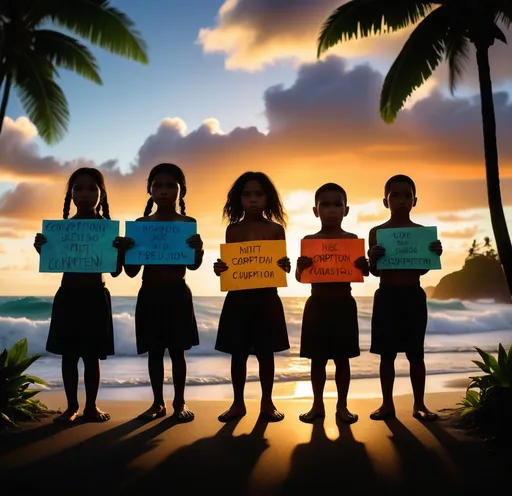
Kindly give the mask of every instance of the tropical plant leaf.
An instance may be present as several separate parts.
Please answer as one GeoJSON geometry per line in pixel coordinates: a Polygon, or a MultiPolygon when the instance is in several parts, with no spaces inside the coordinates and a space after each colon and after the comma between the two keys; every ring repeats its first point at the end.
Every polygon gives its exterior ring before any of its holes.
{"type": "Polygon", "coordinates": [[[469,53],[470,43],[467,37],[461,33],[450,28],[445,44],[446,52],[446,57],[449,69],[449,84],[451,93],[453,94],[459,81],[464,74],[464,67],[469,59],[469,53]]]}
{"type": "Polygon", "coordinates": [[[476,412],[477,408],[470,406],[469,407],[463,408],[461,412],[460,411],[460,416],[463,417],[468,416],[466,415],[472,414],[476,412]]]}
{"type": "Polygon", "coordinates": [[[450,13],[442,6],[434,10],[421,21],[411,34],[391,68],[385,79],[382,90],[380,104],[380,113],[385,122],[392,123],[408,98],[418,88],[428,79],[444,57],[445,44],[450,24],[450,13]]]}
{"type": "Polygon", "coordinates": [[[36,420],[32,412],[22,405],[17,405],[13,407],[13,410],[15,410],[17,414],[30,420],[36,420]]]}
{"type": "Polygon", "coordinates": [[[47,410],[47,405],[41,402],[41,400],[37,399],[28,399],[30,400],[26,400],[38,411],[43,412],[47,410]]]}
{"type": "Polygon", "coordinates": [[[54,81],[55,69],[48,61],[40,58],[25,56],[20,63],[16,81],[19,98],[30,119],[36,126],[42,138],[48,143],[54,143],[60,140],[66,132],[69,120],[69,112],[66,98],[62,90],[54,81]]]}
{"type": "Polygon", "coordinates": [[[98,71],[98,67],[96,59],[87,47],[71,37],[53,30],[37,30],[34,34],[34,51],[40,56],[48,59],[57,67],[61,67],[75,72],[79,75],[98,84],[103,84],[98,71]]]}
{"type": "Polygon", "coordinates": [[[498,353],[498,363],[500,370],[504,371],[506,368],[508,364],[508,359],[507,354],[502,344],[500,343],[499,342],[498,353]]]}
{"type": "Polygon", "coordinates": [[[475,349],[480,355],[484,361],[484,363],[488,366],[491,371],[493,370],[491,359],[491,355],[477,347],[475,347],[475,349]]]}
{"type": "Polygon", "coordinates": [[[36,384],[48,387],[48,386],[47,382],[40,378],[32,375],[26,375],[25,377],[29,380],[34,384],[36,384]]]}
{"type": "Polygon", "coordinates": [[[338,7],[328,18],[323,25],[318,40],[318,57],[334,45],[355,38],[361,38],[384,32],[393,32],[407,27],[418,22],[431,10],[436,2],[424,0],[410,0],[405,2],[401,0],[353,0],[338,7]]]}
{"type": "Polygon", "coordinates": [[[8,425],[9,425],[16,428],[17,424],[11,420],[9,416],[7,416],[4,412],[0,412],[0,418],[8,425]]]}
{"type": "Polygon", "coordinates": [[[23,338],[12,346],[8,352],[7,361],[6,359],[7,366],[13,366],[20,362],[24,357],[25,359],[28,349],[27,339],[23,338]]]}
{"type": "Polygon", "coordinates": [[[473,390],[468,390],[466,393],[466,400],[470,405],[475,406],[479,405],[480,401],[480,394],[477,392],[473,390]]]}
{"type": "Polygon", "coordinates": [[[14,375],[19,375],[25,371],[27,369],[38,359],[43,355],[39,354],[36,354],[27,357],[19,362],[19,363],[13,365],[12,368],[11,374],[14,375]]]}
{"type": "Polygon", "coordinates": [[[40,393],[40,390],[24,390],[22,394],[23,401],[31,398],[40,393]]]}
{"type": "Polygon", "coordinates": [[[20,377],[15,377],[8,379],[7,380],[5,386],[5,390],[8,397],[14,398],[21,386],[23,386],[26,382],[30,382],[31,381],[27,381],[26,376],[18,376],[20,377]]]}
{"type": "Polygon", "coordinates": [[[148,63],[147,49],[146,44],[140,34],[135,28],[134,22],[125,14],[104,1],[78,0],[71,2],[64,2],[60,0],[45,0],[45,6],[49,18],[57,24],[62,26],[95,45],[110,52],[144,64],[148,63]]]}
{"type": "Polygon", "coordinates": [[[501,371],[500,368],[499,364],[497,360],[493,355],[489,354],[489,361],[491,370],[496,374],[499,375],[501,371]]]}
{"type": "MultiPolygon", "coordinates": [[[[6,365],[8,354],[8,353],[7,349],[4,349],[2,353],[0,355],[0,369],[3,369],[6,365]]],[[[512,351],[512,346],[511,349],[512,351]]]]}
{"type": "Polygon", "coordinates": [[[491,373],[491,371],[490,367],[486,364],[482,362],[474,360],[471,361],[478,366],[483,372],[487,373],[491,373]]]}

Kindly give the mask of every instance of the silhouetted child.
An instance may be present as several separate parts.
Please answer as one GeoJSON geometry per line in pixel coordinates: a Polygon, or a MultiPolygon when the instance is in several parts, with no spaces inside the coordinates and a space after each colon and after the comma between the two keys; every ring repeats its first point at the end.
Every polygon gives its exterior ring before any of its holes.
{"type": "MultiPolygon", "coordinates": [[[[142,285],[138,294],[135,317],[137,351],[139,355],[148,352],[148,368],[154,399],[150,408],[137,417],[143,420],[151,420],[167,415],[166,406],[163,395],[164,373],[164,355],[167,348],[172,362],[172,374],[174,389],[174,416],[180,423],[194,420],[194,414],[186,406],[184,395],[187,369],[184,351],[199,344],[199,339],[193,304],[192,294],[185,281],[186,269],[196,270],[201,266],[204,254],[203,243],[198,233],[186,239],[189,246],[195,249],[195,260],[193,265],[145,265],[142,277],[142,285]]],[[[147,180],[147,191],[150,196],[143,217],[136,220],[142,222],[156,222],[165,221],[196,222],[194,218],[185,215],[185,207],[184,198],[187,192],[184,172],[174,164],[162,163],[152,169],[147,180]],[[156,203],[158,209],[151,215],[152,207],[156,203]],[[181,214],[177,213],[176,207],[179,201],[181,214]]],[[[128,276],[133,278],[139,273],[141,265],[125,265],[125,271],[128,276]]],[[[132,247],[133,240],[126,238],[132,247]]]]}
{"type": "MultiPolygon", "coordinates": [[[[96,402],[100,381],[100,360],[114,354],[114,345],[111,297],[101,273],[63,273],[61,284],[54,298],[49,333],[46,346],[47,351],[62,356],[62,374],[67,403],[67,409],[59,416],[55,418],[55,422],[75,422],[79,412],[79,405],[77,392],[79,379],[78,362],[81,357],[84,364],[84,381],[86,393],[86,403],[83,413],[85,420],[102,422],[110,419],[110,414],[97,409],[96,402]]],[[[68,182],[63,211],[63,218],[68,219],[72,200],[78,210],[72,219],[110,219],[109,207],[104,178],[99,170],[92,168],[79,168],[72,173],[68,182]]],[[[118,250],[117,272],[110,274],[116,278],[122,271],[125,245],[121,237],[114,240],[114,245],[118,250]]],[[[43,234],[39,233],[35,236],[34,248],[40,253],[41,247],[47,240],[43,234]]]]}
{"type": "MultiPolygon", "coordinates": [[[[277,410],[272,400],[272,393],[274,378],[274,353],[290,349],[283,306],[276,288],[264,288],[245,290],[229,291],[226,296],[221,313],[215,349],[232,355],[231,370],[234,398],[232,406],[219,416],[219,421],[224,422],[244,416],[246,412],[244,393],[248,355],[253,354],[258,358],[260,381],[262,390],[261,413],[268,421],[276,422],[284,419],[284,414],[277,410]]],[[[226,243],[266,240],[285,240],[285,214],[278,192],[270,179],[262,172],[246,172],[235,181],[228,194],[227,201],[224,207],[224,216],[230,221],[226,231],[226,243]]],[[[229,267],[219,258],[214,265],[215,274],[219,276],[229,267]]],[[[286,256],[277,261],[277,265],[288,273],[290,270],[290,261],[286,256]]]]}
{"type": "MultiPolygon", "coordinates": [[[[343,422],[351,424],[358,420],[358,416],[350,412],[347,407],[347,398],[350,381],[350,366],[349,359],[360,355],[359,340],[359,332],[356,301],[351,294],[351,284],[347,282],[311,283],[311,294],[306,303],[303,314],[300,356],[311,359],[311,378],[314,397],[313,405],[310,411],[299,416],[300,420],[306,423],[312,423],[316,419],[325,417],[323,395],[326,378],[326,366],[329,359],[333,359],[336,366],[335,378],[338,394],[336,417],[343,422]]],[[[326,183],[315,192],[314,215],[321,220],[321,228],[319,232],[304,237],[304,239],[357,239],[357,235],[344,231],[341,226],[343,219],[349,212],[346,191],[336,183],[326,183]]],[[[301,255],[297,260],[296,279],[300,283],[302,273],[313,264],[313,259],[301,255]]],[[[367,259],[362,257],[354,262],[354,266],[362,271],[364,275],[369,275],[367,259]]]]}
{"type": "MultiPolygon", "coordinates": [[[[377,260],[385,255],[385,249],[377,244],[377,230],[389,228],[423,227],[411,221],[410,212],[417,202],[415,184],[410,177],[403,175],[395,175],[385,183],[383,204],[391,213],[390,219],[383,224],[372,228],[369,234],[369,251],[370,269],[373,275],[380,277],[380,285],[374,296],[370,352],[381,355],[380,368],[380,376],[383,398],[382,406],[369,416],[374,420],[384,420],[395,416],[393,397],[393,388],[395,376],[394,363],[398,352],[405,352],[410,365],[410,375],[414,396],[413,416],[422,420],[436,420],[438,415],[428,410],[424,402],[424,395],[426,375],[424,359],[424,341],[428,317],[427,312],[426,294],[420,285],[420,277],[429,270],[377,270],[377,260]]],[[[442,244],[437,240],[429,244],[429,249],[438,255],[442,255],[442,244]]]]}

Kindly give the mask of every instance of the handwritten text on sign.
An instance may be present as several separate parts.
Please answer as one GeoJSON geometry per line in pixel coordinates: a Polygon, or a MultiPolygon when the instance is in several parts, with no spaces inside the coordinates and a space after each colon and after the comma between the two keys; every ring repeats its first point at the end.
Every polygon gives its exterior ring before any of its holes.
{"type": "Polygon", "coordinates": [[[237,243],[229,243],[220,245],[221,258],[229,268],[221,274],[221,291],[228,291],[274,287],[287,287],[286,272],[277,265],[277,261],[286,255],[286,241],[270,241],[266,240],[237,243]]]}
{"type": "Polygon", "coordinates": [[[377,233],[377,244],[386,249],[386,255],[377,261],[377,270],[400,270],[409,269],[422,270],[441,269],[440,257],[429,249],[429,244],[437,239],[437,227],[378,229],[377,233]]]}
{"type": "Polygon", "coordinates": [[[116,271],[118,250],[112,246],[114,241],[119,234],[119,221],[97,219],[83,220],[43,220],[42,227],[42,232],[48,241],[41,248],[39,272],[61,273],[65,272],[76,273],[107,273],[116,271]]]}
{"type": "Polygon", "coordinates": [[[354,267],[354,262],[359,258],[365,256],[364,239],[303,239],[301,242],[301,255],[313,259],[313,265],[304,270],[301,275],[301,282],[306,283],[329,282],[364,282],[362,271],[354,267]]]}
{"type": "Polygon", "coordinates": [[[197,224],[193,222],[137,222],[131,221],[126,223],[126,236],[134,240],[135,246],[126,252],[125,261],[126,265],[192,265],[196,259],[194,249],[189,246],[186,241],[191,236],[197,233],[197,224]]]}

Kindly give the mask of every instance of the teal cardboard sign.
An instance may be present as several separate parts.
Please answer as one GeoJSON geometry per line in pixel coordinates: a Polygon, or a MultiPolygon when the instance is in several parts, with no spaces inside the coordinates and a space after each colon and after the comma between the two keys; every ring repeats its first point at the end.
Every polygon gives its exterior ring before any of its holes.
{"type": "Polygon", "coordinates": [[[189,237],[197,233],[197,224],[193,222],[157,222],[131,221],[126,223],[126,236],[134,240],[135,246],[126,252],[125,261],[126,265],[192,265],[195,260],[195,251],[185,242],[189,237]]]}
{"type": "Polygon", "coordinates": [[[43,220],[42,227],[42,234],[46,237],[47,241],[41,248],[39,272],[55,273],[107,273],[116,271],[118,250],[113,246],[114,239],[119,235],[119,221],[96,219],[70,219],[68,220],[43,220]]]}
{"type": "Polygon", "coordinates": [[[409,269],[426,270],[441,269],[440,256],[429,250],[429,244],[437,239],[437,227],[414,227],[412,228],[403,228],[381,229],[377,230],[377,244],[386,249],[386,255],[377,261],[377,270],[404,270],[409,269]]]}

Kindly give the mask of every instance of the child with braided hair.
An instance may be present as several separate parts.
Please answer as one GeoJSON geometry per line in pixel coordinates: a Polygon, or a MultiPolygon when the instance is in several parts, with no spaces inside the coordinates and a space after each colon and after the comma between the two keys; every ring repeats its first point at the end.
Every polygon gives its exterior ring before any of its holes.
{"type": "MultiPolygon", "coordinates": [[[[91,421],[102,422],[110,419],[109,414],[98,409],[96,403],[100,380],[100,360],[114,354],[113,328],[110,293],[105,285],[102,273],[63,273],[61,284],[54,298],[46,350],[62,356],[62,372],[64,387],[68,405],[66,410],[54,421],[70,423],[75,421],[79,413],[78,390],[78,362],[81,357],[84,364],[84,379],[86,394],[86,403],[83,413],[84,419],[91,421]]],[[[63,219],[69,219],[71,201],[78,210],[72,219],[110,219],[109,207],[104,178],[100,170],[85,167],[74,170],[68,181],[63,210],[63,219]]],[[[111,274],[115,278],[122,272],[126,243],[119,237],[113,242],[118,251],[117,270],[111,274]]],[[[34,247],[39,254],[41,247],[46,241],[46,237],[39,232],[35,238],[34,247]]]]}
{"type": "MultiPolygon", "coordinates": [[[[194,420],[194,414],[186,406],[184,395],[187,369],[184,352],[199,344],[198,331],[191,292],[185,281],[186,269],[197,270],[202,264],[204,252],[203,243],[198,233],[189,237],[187,241],[190,247],[195,249],[195,259],[193,265],[148,265],[144,267],[141,287],[138,294],[135,316],[137,351],[139,355],[148,352],[148,368],[154,399],[152,406],[140,415],[140,419],[148,421],[164,416],[167,412],[163,394],[164,372],[164,354],[168,348],[172,364],[172,374],[174,389],[173,416],[177,422],[188,422],[194,420]]],[[[185,215],[185,205],[184,198],[187,191],[184,173],[176,164],[162,163],[152,169],[147,180],[147,191],[150,196],[142,218],[136,220],[142,222],[158,222],[162,221],[197,222],[194,218],[185,215]],[[154,203],[158,206],[155,213],[151,213],[154,203]],[[178,202],[181,214],[175,211],[178,202]]],[[[141,265],[124,265],[125,272],[130,277],[135,277],[141,269],[141,265]]],[[[125,238],[129,248],[133,247],[133,240],[125,238]]]]}

